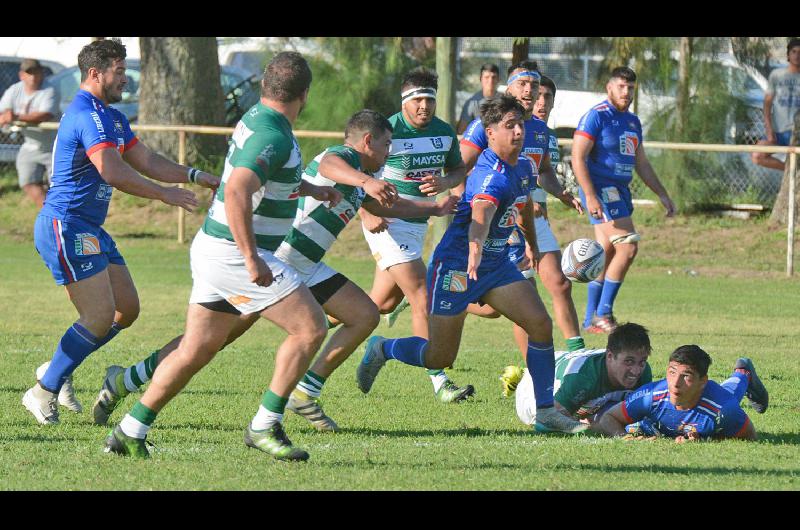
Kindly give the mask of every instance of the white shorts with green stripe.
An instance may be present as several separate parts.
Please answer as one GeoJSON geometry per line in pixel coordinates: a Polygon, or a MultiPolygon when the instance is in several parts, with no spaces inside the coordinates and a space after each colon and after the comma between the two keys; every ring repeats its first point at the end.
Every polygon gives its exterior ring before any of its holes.
{"type": "Polygon", "coordinates": [[[412,261],[418,259],[422,259],[423,246],[428,226],[427,223],[413,223],[397,219],[389,223],[388,229],[376,234],[367,230],[362,226],[365,238],[370,248],[371,252],[379,267],[383,270],[395,265],[412,261]]]}
{"type": "Polygon", "coordinates": [[[269,286],[264,287],[257,285],[251,281],[241,253],[234,242],[207,235],[201,229],[194,238],[190,251],[193,286],[189,302],[196,304],[226,300],[243,314],[258,312],[276,303],[296,290],[302,283],[294,269],[273,256],[271,252],[258,248],[258,254],[271,270],[274,280],[269,286]]]}

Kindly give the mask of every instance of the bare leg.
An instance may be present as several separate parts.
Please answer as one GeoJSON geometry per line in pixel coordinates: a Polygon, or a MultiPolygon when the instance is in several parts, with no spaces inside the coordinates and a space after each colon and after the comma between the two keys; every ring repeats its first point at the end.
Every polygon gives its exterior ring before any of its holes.
{"type": "Polygon", "coordinates": [[[604,248],[606,255],[606,261],[604,271],[600,278],[596,281],[603,281],[607,275],[617,282],[624,280],[626,274],[633,262],[638,250],[638,243],[628,243],[613,245],[609,242],[612,236],[628,234],[635,231],[631,217],[624,218],[616,219],[610,222],[595,225],[595,233],[598,240],[604,248]]]}
{"type": "Polygon", "coordinates": [[[466,312],[453,316],[430,315],[430,338],[425,355],[425,367],[431,369],[442,369],[452,365],[457,355],[460,344],[466,312]]]}
{"type": "MultiPolygon", "coordinates": [[[[773,154],[760,152],[752,153],[751,158],[755,164],[768,168],[783,171],[785,171],[785,162],[775,157],[773,154]]],[[[765,140],[759,140],[756,145],[777,145],[765,140]]]]}
{"type": "Polygon", "coordinates": [[[372,288],[369,294],[370,297],[379,309],[380,314],[389,314],[399,304],[403,297],[403,293],[388,270],[382,270],[376,265],[372,288]]]}
{"type": "Polygon", "coordinates": [[[402,263],[391,266],[387,270],[410,304],[412,319],[412,333],[417,337],[428,338],[427,288],[426,283],[426,268],[422,260],[418,259],[410,262],[402,263]]]}
{"type": "Polygon", "coordinates": [[[560,267],[561,256],[559,251],[544,253],[539,260],[538,272],[547,291],[551,294],[555,320],[564,337],[569,338],[580,336],[580,326],[576,310],[571,295],[571,283],[564,275],[560,267]]]}

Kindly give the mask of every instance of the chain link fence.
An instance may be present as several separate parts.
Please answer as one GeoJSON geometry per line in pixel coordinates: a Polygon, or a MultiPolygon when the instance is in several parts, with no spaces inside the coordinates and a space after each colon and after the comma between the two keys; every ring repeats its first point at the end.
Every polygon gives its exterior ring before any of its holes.
{"type": "MultiPolygon", "coordinates": [[[[18,127],[3,126],[0,130],[0,175],[5,175],[11,173],[16,175],[14,164],[19,147],[23,143],[24,139],[18,127]]],[[[19,63],[11,61],[0,61],[0,96],[12,85],[19,81],[19,63]]]]}

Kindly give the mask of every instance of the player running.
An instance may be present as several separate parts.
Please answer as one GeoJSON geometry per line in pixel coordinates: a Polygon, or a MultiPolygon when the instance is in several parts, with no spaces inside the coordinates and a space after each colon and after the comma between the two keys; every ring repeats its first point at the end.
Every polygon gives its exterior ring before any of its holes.
{"type": "MultiPolygon", "coordinates": [[[[402,110],[389,118],[393,128],[392,150],[380,177],[396,185],[400,198],[434,201],[435,195],[464,181],[466,171],[459,151],[457,137],[451,126],[435,116],[438,81],[435,73],[424,68],[417,68],[408,73],[401,84],[402,110]]],[[[374,216],[362,208],[360,212],[364,234],[377,265],[370,295],[382,314],[391,313],[405,297],[410,305],[412,314],[412,332],[419,337],[428,338],[427,292],[425,283],[426,267],[422,260],[423,245],[428,225],[428,217],[389,219],[374,216]]],[[[459,402],[471,395],[475,390],[470,384],[460,388],[453,383],[442,370],[428,370],[436,398],[443,402],[459,402]]]]}
{"type": "Polygon", "coordinates": [[[665,209],[667,217],[672,217],[677,210],[649,162],[643,144],[642,127],[638,117],[628,110],[632,102],[635,89],[636,73],[628,67],[618,67],[613,70],[606,86],[608,99],[594,107],[582,117],[575,132],[572,150],[572,167],[580,188],[580,196],[595,232],[595,239],[603,246],[606,258],[604,271],[588,285],[588,301],[583,325],[585,331],[592,333],[610,333],[616,326],[613,305],[627,272],[637,253],[640,236],[635,230],[632,220],[633,206],[629,186],[635,169],[642,180],[658,197],[665,209]]]}
{"type": "Polygon", "coordinates": [[[198,204],[193,192],[172,186],[164,187],[142,177],[140,173],[162,182],[175,183],[193,182],[210,188],[219,184],[218,178],[198,170],[177,164],[153,152],[133,134],[125,115],[108,105],[122,101],[122,93],[127,83],[125,47],[117,40],[100,40],[83,47],[78,56],[78,63],[82,78],[79,91],[60,122],[54,146],[52,184],[42,209],[36,219],[34,233],[35,246],[58,285],[64,285],[71,301],[79,313],[79,319],[68,329],[59,342],[51,360],[37,369],[35,385],[24,394],[21,402],[40,424],[50,425],[59,423],[57,401],[77,413],[83,409],[73,394],[72,373],[90,354],[110,341],[122,330],[133,324],[139,314],[139,299],[126,263],[112,238],[103,228],[114,188],[136,196],[163,201],[190,211],[198,204]]]}
{"type": "Polygon", "coordinates": [[[530,338],[527,353],[527,364],[536,379],[537,429],[544,431],[580,432],[586,426],[556,411],[553,400],[554,356],[551,321],[535,289],[508,258],[508,239],[519,219],[530,248],[536,248],[530,188],[534,176],[532,165],[521,154],[524,138],[524,108],[511,96],[503,95],[489,100],[481,106],[481,118],[486,131],[489,147],[481,155],[459,203],[456,215],[434,252],[428,276],[428,309],[430,313],[430,341],[418,336],[391,340],[375,335],[367,342],[365,354],[357,369],[357,383],[362,392],[369,392],[379,371],[390,358],[410,365],[438,369],[451,365],[457,355],[468,304],[482,300],[523,328],[530,338]]]}
{"type": "Polygon", "coordinates": [[[665,379],[645,385],[631,394],[623,401],[606,412],[591,428],[596,431],[611,436],[623,436],[629,434],[635,437],[669,436],[679,443],[707,439],[739,438],[749,440],[758,439],[755,429],[747,414],[739,407],[742,397],[747,396],[752,407],[760,414],[767,410],[769,398],[767,390],[757,375],[752,360],[742,357],[736,361],[732,375],[720,385],[708,379],[707,372],[712,361],[709,355],[697,345],[686,345],[678,348],[670,355],[665,379]]]}

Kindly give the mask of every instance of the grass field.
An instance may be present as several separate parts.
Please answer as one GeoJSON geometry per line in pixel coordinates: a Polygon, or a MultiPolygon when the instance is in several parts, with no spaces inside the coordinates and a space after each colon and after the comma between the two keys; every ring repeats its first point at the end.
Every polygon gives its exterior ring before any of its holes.
{"type": "MultiPolygon", "coordinates": [[[[131,199],[116,197],[107,226],[125,255],[140,294],[142,312],[136,324],[86,361],[75,374],[75,386],[87,412],[77,415],[61,410],[62,423],[54,427],[38,426],[19,401],[34,379],[34,368],[49,358],[57,340],[76,315],[61,287],[56,287],[34,249],[30,234],[34,213],[17,192],[7,191],[0,202],[0,490],[175,490],[319,490],[729,490],[800,489],[800,364],[797,360],[800,302],[799,280],[783,278],[785,231],[769,229],[762,219],[746,223],[709,217],[680,218],[666,223],[658,210],[639,209],[635,218],[644,238],[639,256],[614,308],[620,319],[642,323],[650,329],[654,350],[651,361],[655,378],[664,377],[667,354],[678,345],[696,342],[712,354],[711,378],[724,380],[738,356],[751,356],[771,394],[770,409],[761,416],[744,404],[761,437],[757,443],[734,441],[681,445],[668,441],[628,442],[581,435],[573,437],[536,435],[516,419],[512,401],[501,397],[497,376],[506,364],[518,361],[508,321],[468,318],[461,350],[450,376],[459,384],[474,384],[477,398],[460,406],[435,403],[428,378],[420,370],[394,363],[386,366],[369,395],[363,396],[355,386],[354,373],[360,350],[331,377],[322,396],[326,410],[344,429],[340,434],[319,434],[299,418],[287,412],[286,429],[292,440],[312,454],[306,464],[284,464],[243,446],[242,433],[268,383],[281,334],[270,323],[261,323],[219,355],[159,417],[149,438],[156,445],[151,461],[133,461],[102,453],[102,442],[109,428],[92,426],[88,412],[108,365],[133,363],[181,332],[189,291],[188,246],[173,242],[174,212],[131,199]]],[[[370,287],[373,264],[356,226],[349,227],[328,262],[364,288],[370,287]]],[[[584,222],[554,208],[556,232],[561,242],[589,233],[584,222]]],[[[379,327],[377,333],[396,337],[410,334],[409,316],[405,313],[394,328],[379,327]]],[[[576,286],[573,293],[580,314],[585,304],[585,286],[576,286]]],[[[129,396],[112,418],[116,422],[136,400],[129,396]]],[[[589,336],[589,347],[604,347],[604,337],[589,336]]],[[[202,215],[191,217],[189,227],[196,227],[202,215]]],[[[558,333],[555,347],[565,347],[558,333]]]]}

